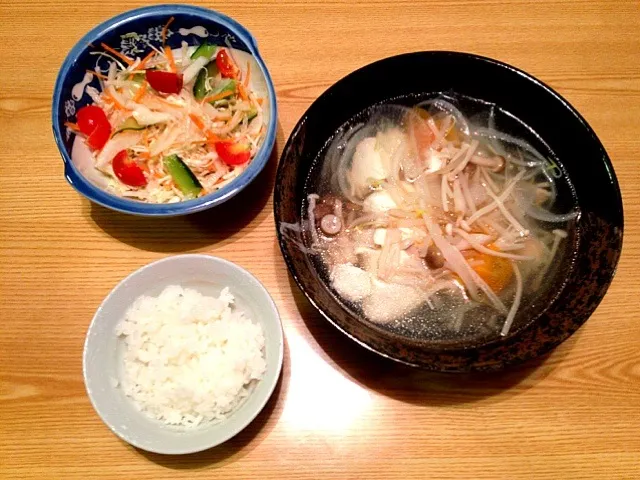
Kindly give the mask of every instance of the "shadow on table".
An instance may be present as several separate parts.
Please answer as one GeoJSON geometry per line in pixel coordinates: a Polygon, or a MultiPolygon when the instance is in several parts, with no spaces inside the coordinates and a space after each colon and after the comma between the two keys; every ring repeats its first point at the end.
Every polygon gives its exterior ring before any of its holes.
{"type": "MultiPolygon", "coordinates": [[[[309,344],[323,359],[343,372],[343,374],[364,387],[400,401],[419,405],[442,406],[483,401],[491,401],[491,397],[500,394],[500,402],[507,396],[514,396],[527,390],[546,377],[569,351],[575,343],[579,334],[575,334],[555,350],[553,354],[547,354],[521,365],[513,366],[497,372],[451,373],[431,372],[407,366],[385,358],[364,348],[341,333],[318,312],[302,293],[291,276],[287,275],[288,287],[291,291],[299,313],[310,333],[309,344]]],[[[283,292],[287,286],[281,285],[283,292]]],[[[284,269],[284,262],[279,259],[284,269]]]]}
{"type": "Polygon", "coordinates": [[[250,452],[260,444],[259,435],[262,434],[262,438],[268,437],[269,432],[274,428],[282,411],[286,394],[290,377],[290,368],[289,364],[290,358],[289,350],[285,337],[284,346],[284,355],[282,372],[271,397],[263,409],[249,425],[235,436],[222,444],[204,451],[185,455],[163,455],[149,452],[135,448],[138,452],[149,460],[164,467],[178,470],[210,468],[218,468],[228,463],[239,460],[250,452]]]}
{"type": "MultiPolygon", "coordinates": [[[[186,216],[155,218],[130,215],[114,211],[93,203],[86,203],[90,216],[97,226],[113,238],[142,250],[167,253],[194,250],[222,242],[234,235],[244,236],[254,226],[259,224],[271,212],[264,209],[273,192],[278,159],[278,140],[262,172],[241,192],[220,206],[186,216]]],[[[278,123],[277,138],[282,138],[282,128],[278,123]]]]}

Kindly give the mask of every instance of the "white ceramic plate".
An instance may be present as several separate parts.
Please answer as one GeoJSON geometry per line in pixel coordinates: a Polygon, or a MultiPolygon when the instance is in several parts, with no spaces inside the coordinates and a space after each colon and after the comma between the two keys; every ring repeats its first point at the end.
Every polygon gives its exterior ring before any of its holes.
{"type": "Polygon", "coordinates": [[[148,451],[165,454],[185,454],[204,450],[220,444],[234,436],[250,423],[264,407],[274,390],[281,371],[283,359],[283,332],[277,308],[264,286],[250,273],[229,261],[208,255],[189,254],[169,257],[144,266],[121,281],[104,300],[94,316],[86,336],[83,359],[83,372],[87,393],[98,415],[115,434],[132,445],[148,451]],[[236,308],[245,312],[250,319],[261,324],[265,335],[266,372],[248,397],[222,422],[189,429],[168,426],[139,412],[118,385],[122,363],[123,341],[115,335],[115,328],[135,299],[142,295],[159,295],[165,286],[173,284],[196,289],[204,294],[217,296],[226,285],[234,297],[236,308]]]}

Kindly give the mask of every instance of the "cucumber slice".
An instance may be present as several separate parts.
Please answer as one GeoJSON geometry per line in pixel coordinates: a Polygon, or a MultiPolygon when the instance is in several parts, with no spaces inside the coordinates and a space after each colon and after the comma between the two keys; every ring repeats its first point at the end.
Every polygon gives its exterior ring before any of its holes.
{"type": "Polygon", "coordinates": [[[247,112],[247,120],[250,121],[254,119],[257,115],[257,109],[253,108],[247,112]]]}
{"type": "Polygon", "coordinates": [[[191,56],[190,58],[193,60],[200,57],[205,57],[210,60],[213,56],[217,50],[217,46],[206,42],[197,47],[197,48],[191,56]]]}
{"type": "Polygon", "coordinates": [[[201,69],[198,74],[198,75],[194,84],[193,93],[196,100],[202,100],[206,96],[206,92],[207,70],[205,69],[201,69]]]}
{"type": "Polygon", "coordinates": [[[211,91],[209,95],[214,96],[212,95],[224,94],[219,99],[209,103],[214,103],[232,96],[235,94],[236,88],[236,81],[233,79],[224,79],[217,84],[213,91],[211,91]]]}
{"type": "Polygon", "coordinates": [[[137,131],[145,129],[146,127],[139,124],[134,117],[129,117],[116,129],[112,135],[112,137],[121,132],[129,130],[135,130],[137,131]]]}
{"type": "Polygon", "coordinates": [[[219,74],[219,70],[215,62],[211,62],[206,66],[207,72],[207,74],[209,78],[213,78],[217,76],[219,74]]]}
{"type": "Polygon", "coordinates": [[[185,196],[188,199],[192,199],[197,197],[203,188],[197,178],[185,163],[177,155],[173,154],[164,158],[163,163],[165,167],[173,179],[176,185],[185,196]]]}
{"type": "Polygon", "coordinates": [[[134,74],[131,80],[132,81],[137,84],[142,84],[142,83],[145,79],[145,74],[143,73],[138,73],[134,74]]]}
{"type": "Polygon", "coordinates": [[[218,73],[218,69],[214,62],[210,62],[206,67],[206,69],[201,69],[195,81],[193,90],[194,96],[197,100],[201,100],[207,96],[207,78],[214,78],[218,73]]]}

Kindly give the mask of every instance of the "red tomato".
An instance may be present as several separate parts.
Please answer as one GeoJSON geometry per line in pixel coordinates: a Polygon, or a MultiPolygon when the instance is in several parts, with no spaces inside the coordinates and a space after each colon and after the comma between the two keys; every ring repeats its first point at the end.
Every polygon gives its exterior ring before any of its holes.
{"type": "Polygon", "coordinates": [[[159,92],[169,94],[177,94],[181,91],[183,84],[183,75],[175,73],[155,70],[146,70],[146,79],[152,88],[159,92]]]}
{"type": "Polygon", "coordinates": [[[134,187],[141,187],[147,185],[147,180],[141,168],[133,161],[128,156],[126,150],[122,150],[112,159],[112,168],[117,178],[125,184],[134,187]]]}
{"type": "Polygon", "coordinates": [[[220,158],[228,165],[233,166],[244,164],[250,159],[250,149],[248,145],[235,143],[230,141],[221,141],[215,143],[215,149],[220,158]]]}
{"type": "Polygon", "coordinates": [[[91,148],[95,150],[99,150],[103,148],[106,143],[109,139],[111,134],[111,127],[109,123],[98,123],[97,125],[87,139],[87,145],[91,148]]]}
{"type": "Polygon", "coordinates": [[[229,55],[225,49],[220,49],[216,56],[216,65],[221,73],[222,77],[229,78],[236,78],[237,74],[237,69],[229,55]]]}
{"type": "Polygon", "coordinates": [[[111,126],[104,111],[96,105],[90,105],[80,108],[76,115],[78,126],[81,132],[88,136],[87,143],[90,148],[97,150],[101,149],[109,139],[111,132],[111,126]]]}
{"type": "Polygon", "coordinates": [[[78,110],[77,115],[76,113],[78,128],[79,126],[81,132],[88,136],[92,134],[95,129],[98,125],[109,125],[109,122],[105,113],[100,107],[93,105],[85,106],[78,110]]]}

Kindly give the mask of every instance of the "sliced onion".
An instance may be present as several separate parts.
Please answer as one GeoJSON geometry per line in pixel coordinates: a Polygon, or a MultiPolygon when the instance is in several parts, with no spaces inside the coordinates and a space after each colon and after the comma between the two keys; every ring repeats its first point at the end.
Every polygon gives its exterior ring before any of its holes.
{"type": "Polygon", "coordinates": [[[419,103],[416,107],[420,108],[429,107],[433,107],[454,117],[456,124],[465,135],[468,135],[470,130],[464,116],[460,110],[451,103],[441,98],[436,98],[419,103]]]}
{"type": "Polygon", "coordinates": [[[370,125],[358,124],[344,132],[337,134],[329,147],[322,167],[321,178],[330,178],[333,186],[348,200],[357,204],[362,205],[362,200],[357,197],[355,188],[350,182],[346,173],[350,170],[349,166],[356,148],[360,141],[370,136],[375,136],[376,132],[376,125],[370,125]]]}
{"type": "MultiPolygon", "coordinates": [[[[548,160],[544,157],[533,147],[528,142],[490,128],[485,128],[479,127],[474,130],[473,134],[480,137],[498,140],[507,143],[515,145],[518,147],[534,156],[538,160],[529,162],[527,166],[531,167],[542,164],[547,164],[548,160]]],[[[502,152],[506,154],[505,150],[501,148],[502,152]]],[[[513,156],[508,155],[511,161],[513,156]]]]}
{"type": "Polygon", "coordinates": [[[191,61],[190,55],[188,55],[189,47],[188,43],[187,42],[183,40],[181,43],[181,48],[179,57],[181,66],[184,68],[188,67],[192,62],[191,61]]]}
{"type": "Polygon", "coordinates": [[[195,79],[199,72],[209,61],[205,56],[196,58],[184,71],[183,74],[183,84],[188,84],[194,79],[195,79]]]}
{"type": "Polygon", "coordinates": [[[563,214],[554,214],[545,209],[534,204],[533,201],[520,191],[516,190],[514,195],[518,204],[522,209],[526,215],[537,220],[552,223],[565,223],[578,217],[580,211],[574,211],[563,214]]]}
{"type": "Polygon", "coordinates": [[[574,219],[578,217],[580,211],[575,211],[564,214],[554,214],[534,205],[526,205],[522,207],[526,215],[538,220],[551,223],[561,223],[569,221],[574,219]]]}
{"type": "Polygon", "coordinates": [[[511,262],[512,267],[516,277],[516,291],[514,299],[507,316],[505,322],[501,331],[501,336],[506,336],[508,333],[511,327],[518,309],[520,305],[523,291],[523,283],[522,276],[515,262],[511,262]]]}

